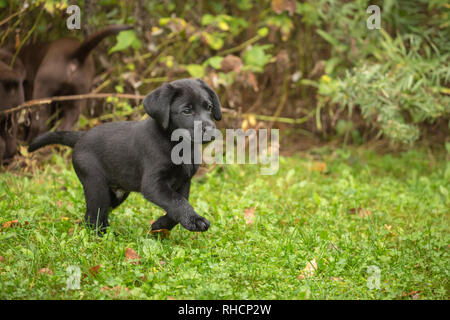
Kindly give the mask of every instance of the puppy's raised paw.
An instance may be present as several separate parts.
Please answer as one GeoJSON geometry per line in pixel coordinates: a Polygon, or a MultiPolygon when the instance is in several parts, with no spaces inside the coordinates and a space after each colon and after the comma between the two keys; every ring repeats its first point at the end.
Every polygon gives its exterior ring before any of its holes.
{"type": "Polygon", "coordinates": [[[182,226],[188,230],[191,231],[201,231],[199,232],[207,231],[210,225],[210,222],[206,219],[198,215],[192,215],[184,218],[181,222],[182,226]]]}

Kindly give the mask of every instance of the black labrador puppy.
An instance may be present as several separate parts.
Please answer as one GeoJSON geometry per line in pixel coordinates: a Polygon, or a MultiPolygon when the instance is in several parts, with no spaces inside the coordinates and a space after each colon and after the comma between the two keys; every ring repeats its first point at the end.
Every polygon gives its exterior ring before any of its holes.
{"type": "MultiPolygon", "coordinates": [[[[201,123],[202,133],[201,143],[209,142],[207,133],[215,130],[214,120],[221,120],[220,102],[215,92],[202,80],[182,79],[165,84],[150,93],[144,100],[143,104],[146,112],[152,117],[142,121],[105,123],[85,132],[66,131],[48,132],[36,138],[28,147],[31,152],[49,144],[61,144],[74,148],[72,160],[75,171],[83,186],[87,208],[85,218],[87,224],[104,231],[108,224],[108,210],[118,206],[126,199],[130,192],[140,192],[149,201],[164,209],[168,213],[153,223],[152,230],[171,229],[179,223],[189,231],[205,231],[209,228],[210,222],[196,213],[188,201],[191,181],[199,165],[193,162],[176,164],[171,160],[171,151],[176,142],[171,140],[171,134],[176,129],[186,129],[192,136],[194,132],[194,122],[201,123]]],[[[191,139],[192,144],[196,141],[191,139]]]]}

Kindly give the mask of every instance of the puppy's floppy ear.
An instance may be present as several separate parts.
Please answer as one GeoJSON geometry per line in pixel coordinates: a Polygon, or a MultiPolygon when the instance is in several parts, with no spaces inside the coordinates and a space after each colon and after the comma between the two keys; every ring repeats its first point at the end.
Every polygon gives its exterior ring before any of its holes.
{"type": "Polygon", "coordinates": [[[212,101],[213,105],[212,112],[213,112],[213,116],[215,120],[220,121],[222,117],[221,110],[220,111],[221,106],[220,101],[217,95],[204,81],[200,79],[196,79],[201,85],[208,93],[212,101]]]}
{"type": "Polygon", "coordinates": [[[165,84],[160,87],[154,90],[149,94],[145,98],[143,102],[144,107],[146,112],[158,123],[159,123],[164,130],[167,130],[169,126],[170,111],[170,107],[175,91],[172,85],[168,84],[165,84]]]}

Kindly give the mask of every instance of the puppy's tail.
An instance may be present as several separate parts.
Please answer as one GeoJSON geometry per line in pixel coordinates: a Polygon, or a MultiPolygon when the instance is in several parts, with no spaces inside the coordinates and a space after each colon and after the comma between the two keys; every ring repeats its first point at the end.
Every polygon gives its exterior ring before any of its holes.
{"type": "Polygon", "coordinates": [[[121,31],[126,30],[132,29],[134,27],[127,25],[112,25],[98,32],[91,36],[83,42],[79,46],[72,55],[71,58],[76,59],[81,62],[83,62],[92,50],[106,37],[117,34],[121,31]]]}
{"type": "Polygon", "coordinates": [[[48,132],[41,135],[32,141],[28,148],[28,151],[32,152],[44,146],[51,144],[60,144],[71,147],[73,148],[78,140],[80,139],[84,132],[74,131],[57,131],[53,132],[48,132]]]}

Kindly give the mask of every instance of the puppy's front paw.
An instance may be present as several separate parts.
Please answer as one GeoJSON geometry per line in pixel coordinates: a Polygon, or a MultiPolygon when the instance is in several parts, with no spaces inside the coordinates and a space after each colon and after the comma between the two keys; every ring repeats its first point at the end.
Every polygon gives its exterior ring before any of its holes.
{"type": "Polygon", "coordinates": [[[202,232],[208,230],[210,224],[208,220],[198,215],[191,215],[182,219],[181,224],[183,227],[190,231],[198,231],[202,232]]]}

